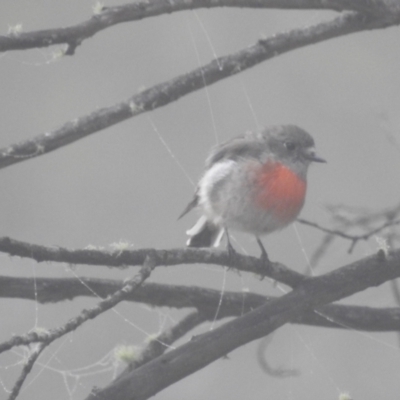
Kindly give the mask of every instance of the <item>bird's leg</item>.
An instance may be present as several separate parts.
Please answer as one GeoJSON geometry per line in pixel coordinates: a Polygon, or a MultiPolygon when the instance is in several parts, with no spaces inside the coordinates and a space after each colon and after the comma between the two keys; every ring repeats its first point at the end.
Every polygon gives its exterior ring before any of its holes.
{"type": "Polygon", "coordinates": [[[267,264],[271,263],[270,262],[268,255],[266,251],[262,242],[259,237],[256,236],[256,240],[261,250],[260,260],[264,263],[267,264]]]}
{"type": "Polygon", "coordinates": [[[237,252],[236,251],[232,245],[230,239],[229,233],[226,227],[224,229],[226,237],[227,243],[227,250],[229,258],[231,263],[234,263],[236,256],[237,252]]]}

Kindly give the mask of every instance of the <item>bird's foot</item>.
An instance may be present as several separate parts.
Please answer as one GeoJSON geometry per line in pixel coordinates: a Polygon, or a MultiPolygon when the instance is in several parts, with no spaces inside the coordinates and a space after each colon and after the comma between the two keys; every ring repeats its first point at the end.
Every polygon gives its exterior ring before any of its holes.
{"type": "Polygon", "coordinates": [[[229,258],[233,261],[236,259],[237,253],[233,246],[232,246],[230,242],[228,242],[227,245],[227,250],[229,258]]]}
{"type": "Polygon", "coordinates": [[[257,242],[261,250],[260,260],[262,263],[262,264],[266,266],[270,264],[271,263],[269,259],[268,255],[261,241],[257,236],[256,238],[257,242]]]}
{"type": "Polygon", "coordinates": [[[227,250],[229,262],[229,268],[234,267],[234,266],[236,263],[237,256],[238,254],[232,245],[230,239],[227,229],[225,229],[225,231],[227,242],[227,250]]]}

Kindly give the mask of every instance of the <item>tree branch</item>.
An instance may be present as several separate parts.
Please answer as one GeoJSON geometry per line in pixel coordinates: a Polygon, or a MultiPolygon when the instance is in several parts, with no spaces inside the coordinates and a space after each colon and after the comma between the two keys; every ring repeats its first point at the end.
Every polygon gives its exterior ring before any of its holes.
{"type": "Polygon", "coordinates": [[[68,321],[64,326],[48,331],[34,331],[24,335],[18,336],[14,336],[7,341],[0,344],[0,353],[1,353],[13,347],[38,342],[45,344],[47,346],[55,340],[76,329],[89,319],[94,319],[99,315],[113,307],[120,302],[130,293],[143,283],[150,275],[155,266],[150,255],[145,260],[141,269],[135,276],[127,281],[122,288],[118,290],[111,296],[99,302],[96,306],[89,309],[85,309],[76,317],[68,321]]]}
{"type": "Polygon", "coordinates": [[[395,4],[390,7],[385,8],[386,13],[378,13],[379,17],[372,17],[368,15],[351,12],[343,14],[332,20],[308,27],[274,35],[269,38],[260,40],[255,44],[231,55],[221,57],[204,66],[143,91],[127,100],[110,107],[103,108],[88,115],[73,120],[51,132],[47,132],[27,141],[15,144],[0,150],[0,168],[1,168],[45,154],[130,118],[166,105],[188,94],[243,71],[271,58],[275,57],[288,51],[343,35],[370,29],[379,29],[395,25],[400,23],[400,6],[395,4]]]}
{"type": "MultiPolygon", "coordinates": [[[[335,238],[340,236],[351,241],[348,253],[351,253],[358,241],[363,240],[367,240],[372,236],[389,227],[394,226],[399,224],[400,204],[396,204],[395,206],[388,208],[376,211],[365,209],[358,207],[353,207],[341,205],[329,205],[327,210],[331,213],[335,229],[328,229],[314,223],[301,219],[297,219],[301,223],[312,226],[326,233],[321,242],[312,255],[310,261],[311,265],[315,266],[322,257],[335,238]],[[363,230],[366,234],[353,235],[345,233],[352,229],[363,230]]],[[[394,230],[390,234],[391,240],[395,239],[394,230]]]]}
{"type": "Polygon", "coordinates": [[[310,221],[300,218],[298,218],[297,221],[302,224],[315,228],[321,231],[330,235],[334,235],[351,241],[351,245],[347,253],[351,253],[358,241],[365,240],[369,240],[372,236],[389,227],[398,225],[400,224],[400,220],[388,221],[384,223],[380,226],[365,233],[356,235],[348,234],[340,230],[334,229],[325,228],[314,222],[310,221]]]}
{"type": "MultiPolygon", "coordinates": [[[[267,301],[276,299],[272,296],[263,296],[253,293],[248,293],[224,291],[221,302],[221,291],[193,286],[167,285],[152,283],[145,283],[126,296],[123,300],[147,304],[153,307],[167,307],[180,309],[187,308],[196,308],[204,319],[210,321],[241,315],[263,305],[267,301]],[[219,306],[219,314],[215,316],[215,310],[219,306]]],[[[123,282],[108,280],[81,277],[79,281],[75,278],[42,278],[36,277],[36,294],[32,290],[33,284],[32,279],[2,276],[0,280],[0,298],[14,298],[34,300],[43,303],[51,303],[68,300],[81,296],[98,296],[105,299],[123,287],[123,282]]],[[[320,308],[318,314],[313,311],[309,311],[296,317],[289,322],[293,323],[332,328],[347,328],[366,331],[400,331],[400,308],[378,308],[344,305],[328,305],[320,308]]]]}
{"type": "Polygon", "coordinates": [[[37,347],[32,353],[27,361],[24,366],[20,376],[14,385],[9,397],[8,400],[15,400],[18,396],[21,388],[27,377],[31,371],[36,361],[46,346],[46,344],[42,343],[40,343],[37,347]]]}
{"type": "Polygon", "coordinates": [[[400,276],[400,257],[397,253],[386,256],[380,252],[378,254],[367,258],[318,277],[312,277],[305,280],[291,292],[256,309],[205,334],[195,337],[189,342],[159,357],[120,379],[116,380],[104,389],[94,391],[88,396],[88,400],[112,399],[117,400],[143,400],[150,397],[179,380],[191,374],[230,352],[239,346],[269,334],[296,316],[306,311],[346,297],[372,286],[376,286],[400,276]]]}
{"type": "Polygon", "coordinates": [[[339,11],[349,10],[364,13],[374,13],[377,9],[382,7],[381,3],[372,2],[368,0],[265,0],[176,0],[172,2],[168,0],[151,0],[138,2],[112,7],[103,7],[88,20],[69,27],[27,32],[11,33],[6,36],[0,36],[0,52],[15,50],[21,50],[47,47],[59,44],[68,44],[65,55],[73,55],[77,47],[85,40],[93,36],[99,32],[114,25],[127,22],[140,20],[145,18],[187,10],[194,10],[202,8],[233,7],[237,8],[294,9],[325,9],[339,11]]]}
{"type": "Polygon", "coordinates": [[[141,366],[161,355],[168,349],[168,345],[170,345],[206,320],[206,317],[197,311],[195,311],[185,317],[171,328],[164,331],[153,340],[149,344],[140,355],[137,360],[133,361],[125,371],[121,373],[120,377],[141,366]]]}
{"type": "Polygon", "coordinates": [[[121,250],[113,252],[92,249],[70,250],[60,247],[56,248],[36,245],[3,237],[0,241],[0,251],[12,255],[32,259],[39,262],[50,261],[72,264],[105,265],[109,267],[115,267],[138,266],[143,264],[147,256],[151,256],[156,266],[168,266],[184,264],[195,264],[199,263],[219,265],[224,266],[229,265],[242,271],[255,273],[263,277],[267,276],[275,280],[286,284],[292,287],[304,279],[304,275],[296,272],[277,262],[272,262],[266,265],[258,258],[237,254],[235,258],[235,264],[231,265],[232,261],[227,252],[216,249],[183,248],[166,250],[145,249],[133,250],[121,250]]]}

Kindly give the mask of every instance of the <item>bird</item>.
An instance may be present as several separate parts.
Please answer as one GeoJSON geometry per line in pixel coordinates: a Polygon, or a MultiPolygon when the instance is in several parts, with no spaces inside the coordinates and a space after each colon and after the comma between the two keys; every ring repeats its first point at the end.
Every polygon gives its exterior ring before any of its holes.
{"type": "Polygon", "coordinates": [[[314,137],[296,125],[276,125],[254,132],[249,132],[213,147],[205,163],[205,171],[198,184],[193,198],[179,217],[179,219],[195,208],[200,210],[201,216],[192,228],[186,232],[189,238],[186,244],[190,247],[218,247],[225,232],[227,239],[227,245],[230,253],[234,251],[229,239],[229,231],[239,231],[254,235],[261,249],[261,257],[269,259],[260,237],[282,229],[295,220],[303,207],[306,193],[308,167],[313,162],[325,163],[326,161],[315,153],[314,137]]]}

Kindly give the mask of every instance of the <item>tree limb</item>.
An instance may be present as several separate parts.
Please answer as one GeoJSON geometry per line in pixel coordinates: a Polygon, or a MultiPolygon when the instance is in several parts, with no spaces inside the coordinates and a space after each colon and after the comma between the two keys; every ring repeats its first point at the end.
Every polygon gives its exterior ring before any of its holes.
{"type": "Polygon", "coordinates": [[[148,0],[112,7],[103,7],[94,14],[89,20],[64,28],[59,28],[28,32],[11,33],[6,36],[0,36],[0,52],[48,47],[53,45],[68,44],[65,55],[73,55],[77,47],[85,40],[93,36],[99,32],[114,25],[127,22],[140,20],[145,18],[187,10],[194,10],[204,8],[237,7],[241,8],[290,9],[325,9],[339,11],[349,10],[364,13],[373,13],[383,5],[367,0],[263,0],[176,0],[172,1],[166,0],[148,0]]]}
{"type": "MultiPolygon", "coordinates": [[[[146,249],[132,250],[121,250],[113,252],[93,249],[70,250],[59,247],[46,247],[15,240],[4,236],[0,241],[0,251],[12,255],[32,259],[40,262],[49,261],[73,264],[104,265],[111,267],[142,266],[147,256],[151,256],[156,266],[167,266],[185,264],[195,264],[199,263],[219,265],[223,266],[230,265],[232,260],[227,252],[216,249],[182,248],[165,250],[146,249]]],[[[267,276],[275,280],[286,284],[292,287],[304,279],[304,275],[294,271],[277,262],[272,262],[266,265],[258,258],[237,254],[233,267],[241,271],[252,272],[263,277],[267,276]]]]}
{"type": "Polygon", "coordinates": [[[347,253],[351,253],[354,247],[357,243],[359,241],[365,240],[369,240],[372,236],[389,227],[395,226],[400,224],[400,220],[389,221],[384,223],[380,226],[369,231],[363,234],[349,234],[345,232],[338,229],[331,229],[323,227],[318,224],[317,223],[300,218],[298,218],[297,221],[302,224],[315,228],[321,231],[330,235],[334,235],[351,241],[351,245],[347,253]]]}
{"type": "Polygon", "coordinates": [[[311,277],[303,281],[291,292],[278,299],[270,301],[264,305],[240,317],[204,334],[148,363],[120,379],[116,380],[104,389],[94,391],[88,396],[87,400],[111,399],[116,400],[144,400],[154,395],[163,389],[191,374],[246,343],[267,335],[286,323],[296,316],[306,311],[346,297],[372,286],[376,286],[400,276],[400,254],[391,254],[386,256],[380,252],[378,254],[367,258],[318,277],[311,277]]]}
{"type": "Polygon", "coordinates": [[[188,94],[243,71],[271,58],[289,51],[336,37],[365,30],[378,29],[400,24],[400,6],[394,3],[391,7],[387,6],[383,11],[375,16],[353,12],[344,13],[330,21],[299,29],[274,35],[266,39],[261,39],[255,44],[233,54],[221,57],[204,66],[143,91],[122,102],[115,105],[97,110],[88,115],[75,119],[52,131],[44,133],[32,139],[12,145],[6,148],[0,149],[0,169],[4,167],[42,155],[74,142],[94,133],[130,118],[166,105],[188,94]]]}
{"type": "Polygon", "coordinates": [[[153,359],[163,354],[168,349],[168,345],[170,345],[206,320],[206,317],[197,311],[195,311],[186,316],[172,327],[164,331],[153,340],[149,344],[139,356],[137,360],[134,360],[124,372],[120,376],[121,378],[124,374],[128,374],[131,371],[138,368],[153,359]]]}
{"type": "MultiPolygon", "coordinates": [[[[144,283],[126,296],[124,300],[146,304],[153,307],[167,307],[180,309],[187,308],[196,308],[205,320],[212,321],[241,315],[263,305],[267,301],[276,299],[272,296],[264,296],[253,293],[224,291],[221,302],[221,291],[194,286],[167,285],[152,283],[144,283]],[[219,305],[219,311],[216,317],[215,310],[219,305]]],[[[105,298],[113,294],[123,286],[123,282],[110,280],[80,277],[79,281],[75,278],[42,278],[36,277],[36,294],[32,290],[33,284],[32,279],[16,277],[0,276],[0,297],[26,299],[37,301],[41,303],[51,303],[68,300],[81,296],[97,296],[105,298]]],[[[331,304],[319,309],[319,314],[311,311],[298,315],[289,322],[293,323],[332,328],[352,329],[367,331],[400,331],[400,308],[376,308],[357,306],[331,304]]]]}
{"type": "Polygon", "coordinates": [[[38,342],[45,344],[47,346],[55,340],[76,329],[89,319],[94,319],[99,315],[113,307],[120,302],[130,293],[142,284],[150,275],[155,266],[150,255],[146,258],[140,271],[125,283],[122,288],[120,288],[109,297],[100,301],[97,305],[89,309],[83,309],[81,313],[77,316],[68,321],[65,325],[48,331],[38,330],[19,336],[15,335],[10,339],[0,344],[0,353],[10,349],[13,347],[38,342]]]}
{"type": "Polygon", "coordinates": [[[9,400],[15,400],[18,396],[20,392],[20,390],[27,377],[31,371],[36,361],[46,346],[46,344],[42,343],[40,343],[37,347],[31,354],[24,366],[20,376],[15,383],[13,388],[8,399],[9,400]]]}

